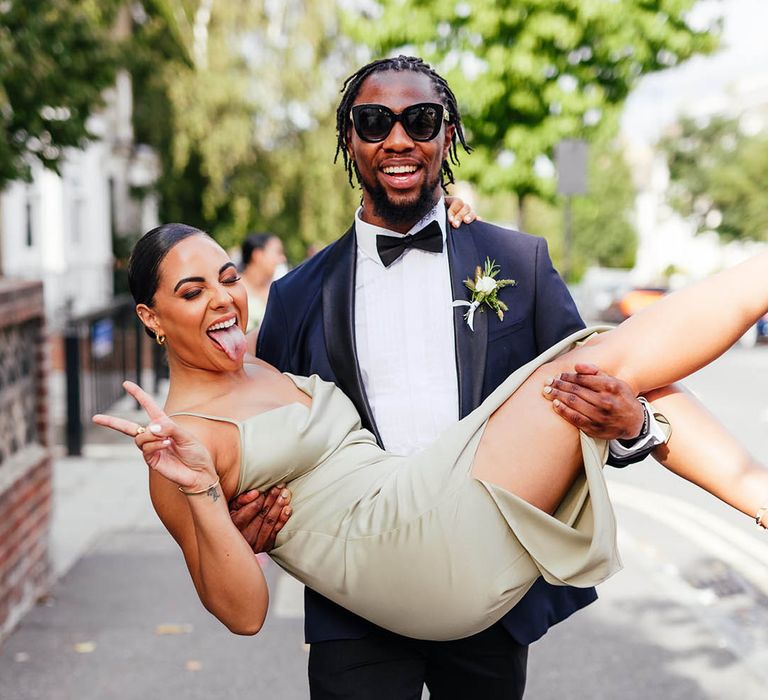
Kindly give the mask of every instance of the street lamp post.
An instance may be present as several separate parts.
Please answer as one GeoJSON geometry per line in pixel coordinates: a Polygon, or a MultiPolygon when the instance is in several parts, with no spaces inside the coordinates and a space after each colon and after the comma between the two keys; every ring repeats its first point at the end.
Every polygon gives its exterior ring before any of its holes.
{"type": "Polygon", "coordinates": [[[566,282],[571,281],[573,268],[572,200],[574,195],[582,195],[587,193],[587,165],[588,147],[586,141],[575,139],[566,139],[559,142],[555,148],[555,161],[558,183],[557,190],[559,194],[565,195],[564,218],[564,259],[561,269],[566,282]]]}

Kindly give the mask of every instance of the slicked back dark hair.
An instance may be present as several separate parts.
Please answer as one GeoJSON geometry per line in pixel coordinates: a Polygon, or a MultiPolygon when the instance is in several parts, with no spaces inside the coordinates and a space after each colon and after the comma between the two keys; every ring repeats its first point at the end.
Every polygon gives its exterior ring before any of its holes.
{"type": "MultiPolygon", "coordinates": [[[[155,228],[144,234],[134,246],[128,264],[128,276],[129,288],[135,302],[152,308],[159,281],[159,268],[167,253],[179,242],[193,235],[209,235],[194,227],[178,223],[168,223],[155,228]]],[[[155,338],[155,334],[150,329],[145,327],[145,331],[150,337],[155,338]]]]}
{"type": "Polygon", "coordinates": [[[420,58],[411,56],[400,55],[396,57],[376,60],[364,66],[345,80],[341,90],[343,94],[336,113],[337,145],[334,162],[342,155],[350,184],[354,188],[355,165],[348,153],[348,132],[352,128],[351,109],[363,83],[370,75],[390,71],[411,71],[425,75],[429,78],[449,115],[449,123],[455,127],[449,150],[450,160],[442,160],[442,186],[445,191],[447,184],[455,182],[451,164],[459,165],[458,144],[460,143],[466,153],[470,153],[472,149],[466,142],[456,99],[446,80],[442,77],[420,58]]]}

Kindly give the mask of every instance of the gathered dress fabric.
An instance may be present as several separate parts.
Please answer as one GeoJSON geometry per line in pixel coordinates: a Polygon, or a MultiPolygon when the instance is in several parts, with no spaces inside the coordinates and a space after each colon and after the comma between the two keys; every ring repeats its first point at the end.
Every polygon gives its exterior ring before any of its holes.
{"type": "MultiPolygon", "coordinates": [[[[287,376],[313,400],[310,407],[295,402],[239,422],[205,414],[192,415],[235,423],[240,431],[242,459],[238,493],[286,481],[293,494],[291,515],[270,554],[276,563],[315,591],[381,627],[411,638],[438,640],[460,639],[478,633],[499,620],[517,603],[540,575],[553,584],[587,587],[601,582],[621,568],[616,545],[616,525],[602,470],[607,457],[607,443],[580,435],[584,469],[552,517],[502,488],[471,476],[474,455],[489,417],[537,367],[569,349],[594,332],[586,328],[570,336],[509,376],[478,408],[444,432],[433,444],[413,456],[394,456],[381,449],[370,432],[361,428],[357,410],[339,388],[316,377],[287,376]]],[[[509,469],[536,469],[536,464],[520,464],[509,454],[509,469]]]]}

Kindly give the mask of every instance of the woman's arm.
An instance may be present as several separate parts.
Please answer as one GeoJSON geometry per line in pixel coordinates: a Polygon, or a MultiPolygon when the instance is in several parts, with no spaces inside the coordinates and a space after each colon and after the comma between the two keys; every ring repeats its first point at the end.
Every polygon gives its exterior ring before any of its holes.
{"type": "Polygon", "coordinates": [[[233,632],[240,634],[255,634],[260,630],[266,616],[269,601],[267,584],[257,560],[249,547],[231,521],[216,467],[210,452],[200,440],[166,416],[150,397],[135,384],[124,382],[125,390],[140,403],[149,416],[150,424],[147,430],[131,421],[102,415],[94,416],[94,422],[133,437],[150,469],[150,491],[153,504],[160,518],[181,548],[198,594],[205,607],[233,632]]]}
{"type": "Polygon", "coordinates": [[[216,481],[216,476],[208,476],[189,491],[204,491],[194,495],[185,495],[178,490],[178,486],[156,471],[150,473],[150,493],[153,505],[159,517],[181,548],[195,587],[203,605],[231,631],[238,634],[257,634],[265,619],[269,603],[268,588],[259,564],[250,547],[234,526],[220,485],[207,489],[208,485],[216,481]]]}

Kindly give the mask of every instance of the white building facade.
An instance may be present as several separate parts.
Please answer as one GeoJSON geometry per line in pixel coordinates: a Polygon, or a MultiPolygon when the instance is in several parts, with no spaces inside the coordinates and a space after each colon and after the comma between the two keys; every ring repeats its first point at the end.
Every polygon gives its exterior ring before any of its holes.
{"type": "Polygon", "coordinates": [[[96,138],[81,150],[71,149],[67,152],[58,175],[35,162],[32,166],[32,182],[13,182],[0,193],[0,275],[25,279],[41,279],[44,283],[46,315],[50,329],[58,330],[68,314],[78,314],[94,310],[109,303],[113,295],[113,237],[138,234],[156,225],[158,221],[156,198],[152,194],[134,196],[135,188],[147,188],[156,178],[156,159],[148,148],[134,145],[132,123],[132,92],[130,76],[121,71],[114,87],[105,93],[105,108],[89,119],[89,129],[96,138]]]}

